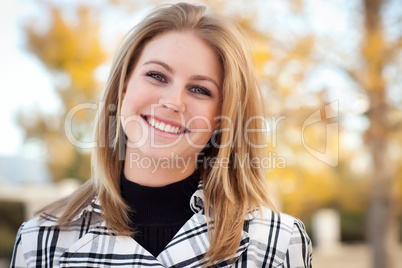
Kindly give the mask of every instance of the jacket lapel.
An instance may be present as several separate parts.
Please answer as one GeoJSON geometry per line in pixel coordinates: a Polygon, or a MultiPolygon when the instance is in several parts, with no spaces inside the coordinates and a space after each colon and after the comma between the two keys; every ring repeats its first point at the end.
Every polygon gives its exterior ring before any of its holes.
{"type": "MultiPolygon", "coordinates": [[[[136,267],[142,266],[155,267],[197,267],[201,266],[205,263],[203,259],[210,246],[207,227],[207,219],[203,212],[204,202],[203,204],[202,184],[200,183],[199,188],[192,197],[190,206],[195,213],[183,226],[166,247],[156,258],[135,241],[133,238],[125,236],[112,236],[108,230],[104,221],[98,224],[91,225],[89,231],[63,253],[60,259],[60,267],[101,267],[105,266],[136,267]]],[[[217,261],[213,266],[220,267],[228,267],[238,259],[249,246],[249,236],[247,232],[242,231],[240,244],[237,252],[233,258],[227,258],[217,261]]],[[[96,200],[86,209],[96,214],[100,213],[100,205],[96,200]]],[[[255,212],[250,214],[245,218],[246,222],[254,217],[255,212]]]]}
{"type": "MultiPolygon", "coordinates": [[[[66,267],[114,266],[125,267],[136,267],[140,266],[159,267],[193,267],[202,266],[204,263],[202,259],[210,247],[207,228],[207,221],[205,215],[197,213],[183,226],[157,258],[156,258],[130,237],[124,236],[111,236],[103,222],[100,226],[94,226],[82,237],[63,253],[60,259],[60,267],[66,267]]],[[[217,261],[215,265],[218,267],[225,267],[236,261],[247,248],[249,244],[249,237],[247,233],[243,231],[241,243],[233,260],[228,258],[217,261]]]]}
{"type": "MultiPolygon", "coordinates": [[[[207,220],[205,215],[201,213],[198,213],[193,215],[191,219],[183,226],[157,258],[165,267],[197,267],[201,266],[205,263],[203,259],[210,246],[207,228],[207,220]]],[[[218,267],[224,267],[229,266],[237,260],[247,248],[249,244],[249,237],[247,233],[243,231],[240,245],[236,254],[233,259],[227,258],[220,260],[214,264],[218,267]]]]}
{"type": "Polygon", "coordinates": [[[63,253],[60,259],[60,267],[102,267],[107,266],[130,267],[148,266],[153,267],[164,267],[161,263],[157,261],[155,257],[138,244],[135,240],[127,236],[112,236],[104,225],[90,228],[88,233],[71,246],[67,251],[63,253]]]}

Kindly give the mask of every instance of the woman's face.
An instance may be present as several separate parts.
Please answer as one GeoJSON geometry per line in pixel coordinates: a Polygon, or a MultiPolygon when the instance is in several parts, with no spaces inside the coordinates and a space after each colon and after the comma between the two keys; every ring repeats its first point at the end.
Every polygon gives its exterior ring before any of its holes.
{"type": "Polygon", "coordinates": [[[122,125],[128,140],[127,149],[129,153],[135,153],[139,155],[133,157],[147,157],[156,158],[160,157],[177,158],[179,162],[193,156],[201,151],[219,125],[217,118],[221,114],[220,104],[223,75],[223,70],[217,54],[213,48],[192,32],[169,32],[157,36],[146,44],[129,79],[128,84],[123,96],[121,112],[122,125]]]}

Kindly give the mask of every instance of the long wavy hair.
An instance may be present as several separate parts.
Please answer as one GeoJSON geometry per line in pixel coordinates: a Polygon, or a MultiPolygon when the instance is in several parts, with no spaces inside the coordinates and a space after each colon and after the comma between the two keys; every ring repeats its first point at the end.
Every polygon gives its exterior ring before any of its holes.
{"type": "Polygon", "coordinates": [[[198,165],[203,183],[204,207],[206,216],[212,218],[212,223],[208,227],[210,238],[210,247],[205,257],[209,263],[235,254],[240,243],[245,215],[263,205],[275,210],[267,194],[265,170],[255,162],[251,164],[249,160],[260,159],[266,155],[266,149],[260,147],[267,142],[262,131],[244,131],[244,126],[254,130],[263,129],[263,110],[262,97],[248,46],[239,26],[227,19],[211,13],[203,6],[181,3],[172,5],[165,5],[156,9],[131,30],[125,38],[114,59],[111,70],[100,104],[104,105],[97,117],[94,132],[94,139],[97,144],[92,153],[92,168],[93,176],[83,186],[70,196],[47,207],[43,211],[60,212],[59,225],[69,224],[77,214],[95,198],[99,199],[102,209],[104,219],[109,229],[118,235],[135,235],[135,230],[130,230],[128,213],[129,209],[120,194],[120,177],[124,164],[126,140],[119,118],[123,93],[130,75],[144,47],[154,37],[170,31],[190,31],[195,33],[209,44],[218,53],[224,72],[224,78],[222,92],[222,117],[228,120],[221,120],[221,132],[215,133],[202,153],[203,159],[215,159],[215,164],[222,160],[228,162],[227,166],[219,165],[198,165]]]}

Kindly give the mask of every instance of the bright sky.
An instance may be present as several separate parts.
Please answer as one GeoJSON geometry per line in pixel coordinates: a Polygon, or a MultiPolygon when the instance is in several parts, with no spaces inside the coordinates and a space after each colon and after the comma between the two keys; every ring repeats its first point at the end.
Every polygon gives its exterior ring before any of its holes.
{"type": "Polygon", "coordinates": [[[22,146],[23,133],[17,126],[15,119],[18,110],[31,106],[37,105],[49,111],[57,107],[57,100],[53,92],[53,88],[49,78],[38,60],[33,56],[27,53],[23,46],[23,35],[20,27],[23,19],[40,11],[28,0],[2,0],[0,3],[0,32],[1,36],[0,51],[0,123],[2,130],[0,137],[0,155],[11,155],[24,154],[22,146]]]}

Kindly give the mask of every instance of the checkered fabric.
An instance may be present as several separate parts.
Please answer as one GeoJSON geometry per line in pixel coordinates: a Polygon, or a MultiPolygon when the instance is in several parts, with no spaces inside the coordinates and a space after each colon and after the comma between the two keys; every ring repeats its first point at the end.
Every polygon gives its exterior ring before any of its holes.
{"type": "MultiPolygon", "coordinates": [[[[162,252],[156,258],[143,248],[132,237],[111,235],[100,215],[101,209],[99,203],[95,200],[77,216],[69,226],[57,227],[57,216],[46,214],[28,221],[22,225],[17,236],[11,267],[135,267],[205,267],[205,263],[202,259],[209,247],[209,240],[207,230],[207,219],[204,213],[202,190],[199,188],[191,198],[191,207],[195,214],[187,221],[162,252]]],[[[312,244],[301,221],[285,214],[276,214],[268,209],[254,211],[246,216],[240,244],[237,253],[233,259],[228,258],[217,261],[213,267],[279,267],[284,268],[311,267],[312,251],[312,244]]]]}

